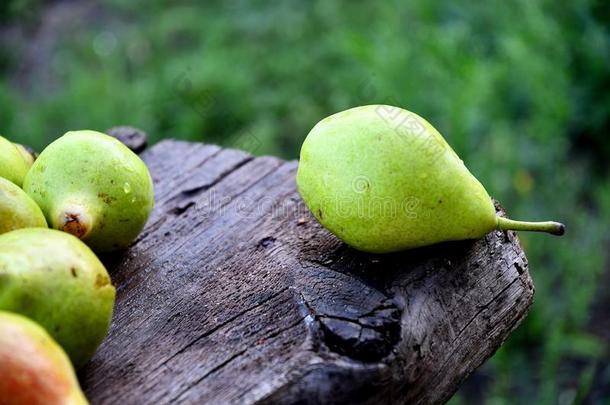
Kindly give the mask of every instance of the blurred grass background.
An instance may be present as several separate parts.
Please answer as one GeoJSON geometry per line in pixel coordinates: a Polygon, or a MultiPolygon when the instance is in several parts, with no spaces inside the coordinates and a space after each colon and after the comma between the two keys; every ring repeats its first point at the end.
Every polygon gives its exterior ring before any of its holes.
{"type": "Polygon", "coordinates": [[[564,239],[521,233],[536,287],[535,303],[527,320],[488,363],[467,380],[452,403],[525,404],[610,403],[610,305],[608,253],[610,249],[610,2],[581,0],[562,3],[544,0],[436,1],[349,1],[337,0],[265,2],[260,0],[194,1],[78,1],[6,0],[0,3],[0,134],[39,149],[69,129],[102,129],[126,123],[145,129],[155,142],[167,136],[246,148],[254,153],[296,158],[302,141],[312,125],[327,115],[359,104],[386,103],[398,105],[419,113],[435,125],[491,193],[504,204],[513,218],[534,220],[553,219],[565,221],[569,231],[564,239]]]}

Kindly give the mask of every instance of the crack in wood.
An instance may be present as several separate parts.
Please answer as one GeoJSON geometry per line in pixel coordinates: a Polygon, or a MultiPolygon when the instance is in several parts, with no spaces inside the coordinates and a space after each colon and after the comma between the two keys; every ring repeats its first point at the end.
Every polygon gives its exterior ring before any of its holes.
{"type": "MultiPolygon", "coordinates": [[[[233,195],[230,200],[216,207],[216,212],[224,210],[227,207],[235,203],[236,199],[253,189],[257,185],[266,178],[266,175],[263,175],[253,182],[247,185],[244,189],[240,190],[237,194],[233,195]]],[[[162,258],[163,259],[167,258],[170,255],[175,253],[181,249],[191,241],[191,240],[200,238],[208,229],[204,229],[200,232],[195,232],[192,234],[187,236],[182,243],[175,245],[170,251],[166,252],[162,258]]],[[[197,228],[201,224],[210,218],[206,218],[201,222],[196,224],[193,228],[197,228]]]]}
{"type": "Polygon", "coordinates": [[[184,196],[191,197],[197,195],[210,189],[213,187],[229,175],[247,164],[255,158],[251,156],[247,156],[242,160],[232,166],[228,169],[222,172],[212,181],[208,183],[198,186],[182,190],[181,193],[184,196]]]}
{"type": "Polygon", "coordinates": [[[286,292],[289,288],[287,287],[273,294],[264,300],[259,302],[255,305],[248,308],[240,312],[229,318],[225,321],[215,326],[211,329],[206,331],[190,342],[182,348],[177,352],[165,360],[156,368],[153,371],[165,365],[173,359],[179,355],[183,353],[196,344],[202,339],[208,337],[217,331],[229,324],[235,321],[241,317],[254,310],[266,304],[270,301],[286,292]]]}
{"type": "Polygon", "coordinates": [[[222,369],[233,361],[246,353],[248,349],[246,348],[234,354],[213,368],[208,372],[181,391],[174,397],[170,399],[169,403],[174,403],[180,400],[180,398],[190,391],[191,389],[199,384],[208,377],[213,374],[222,369]]]}

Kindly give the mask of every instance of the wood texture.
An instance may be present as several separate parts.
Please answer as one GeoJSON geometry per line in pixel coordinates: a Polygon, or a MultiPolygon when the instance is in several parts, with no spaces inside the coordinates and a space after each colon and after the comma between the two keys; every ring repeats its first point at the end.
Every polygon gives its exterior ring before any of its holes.
{"type": "Polygon", "coordinates": [[[534,296],[526,258],[513,232],[493,232],[480,241],[457,242],[391,255],[367,255],[347,247],[319,225],[304,206],[295,187],[296,162],[267,157],[255,158],[242,152],[208,145],[165,141],[142,154],[155,180],[157,205],[143,233],[125,254],[104,258],[118,291],[115,315],[110,334],[88,366],[80,374],[83,386],[92,404],[247,403],[422,403],[441,403],[451,397],[462,380],[494,353],[526,314],[534,296]]]}
{"type": "Polygon", "coordinates": [[[143,131],[139,129],[133,127],[127,126],[116,126],[118,127],[113,127],[105,131],[105,133],[117,139],[127,146],[131,150],[136,153],[140,153],[144,151],[146,147],[148,142],[148,138],[147,134],[143,131]]]}

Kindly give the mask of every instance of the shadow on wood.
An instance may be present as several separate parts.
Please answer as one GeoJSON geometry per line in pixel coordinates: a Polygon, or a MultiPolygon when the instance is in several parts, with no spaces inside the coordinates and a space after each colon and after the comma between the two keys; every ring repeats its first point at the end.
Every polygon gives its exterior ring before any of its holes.
{"type": "Polygon", "coordinates": [[[155,179],[157,205],[143,233],[126,253],[105,259],[118,290],[115,316],[110,334],[90,364],[80,374],[87,395],[93,404],[188,403],[440,403],[451,397],[462,380],[494,353],[527,313],[534,292],[524,254],[513,232],[492,232],[480,241],[455,242],[393,255],[368,255],[349,248],[321,227],[303,205],[294,184],[297,163],[269,157],[254,158],[242,152],[213,146],[165,140],[142,155],[155,179]]]}

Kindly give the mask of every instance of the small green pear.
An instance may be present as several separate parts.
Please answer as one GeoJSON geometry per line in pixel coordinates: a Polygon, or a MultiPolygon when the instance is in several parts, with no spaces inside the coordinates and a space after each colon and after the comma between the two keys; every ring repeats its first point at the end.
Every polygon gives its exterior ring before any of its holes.
{"type": "Polygon", "coordinates": [[[31,320],[18,314],[0,311],[0,403],[4,405],[86,405],[88,402],[81,390],[76,375],[67,355],[42,327],[31,320]]]}
{"type": "Polygon", "coordinates": [[[66,134],[49,145],[37,158],[25,179],[24,189],[40,206],[51,227],[77,236],[97,252],[103,252],[127,248],[142,230],[154,206],[153,183],[149,172],[143,161],[119,141],[107,135],[92,131],[73,131],[66,134]]]}
{"type": "Polygon", "coordinates": [[[110,326],[115,298],[115,289],[105,268],[92,251],[82,242],[70,234],[50,229],[35,228],[17,230],[0,235],[0,310],[4,310],[19,313],[34,320],[44,327],[49,333],[67,352],[76,367],[80,367],[90,359],[106,335],[110,326]]]}
{"type": "Polygon", "coordinates": [[[48,228],[44,215],[38,206],[23,190],[13,183],[0,176],[0,234],[21,228],[38,227],[48,228]]]}
{"type": "Polygon", "coordinates": [[[0,177],[5,178],[14,183],[21,188],[24,179],[29,168],[20,151],[16,146],[4,137],[0,136],[0,177]]]}
{"type": "Polygon", "coordinates": [[[311,130],[302,146],[296,183],[304,201],[320,223],[348,244],[360,250],[373,253],[387,253],[454,240],[477,239],[496,229],[542,231],[559,235],[564,233],[564,225],[554,222],[529,223],[514,221],[497,216],[492,200],[482,185],[470,172],[437,130],[422,117],[401,108],[383,105],[368,105],[347,110],[323,119],[311,130]]]}

